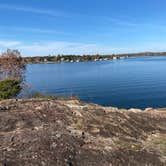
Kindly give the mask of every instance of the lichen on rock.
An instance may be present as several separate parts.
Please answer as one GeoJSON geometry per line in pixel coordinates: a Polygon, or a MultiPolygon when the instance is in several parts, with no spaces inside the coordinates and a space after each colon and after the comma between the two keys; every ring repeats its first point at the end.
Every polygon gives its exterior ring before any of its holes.
{"type": "Polygon", "coordinates": [[[77,100],[31,99],[21,99],[17,100],[13,99],[11,100],[5,100],[0,102],[0,165],[7,166],[20,166],[25,165],[29,166],[33,165],[60,166],[125,166],[129,165],[134,166],[143,166],[147,165],[158,166],[162,166],[166,165],[166,109],[155,109],[151,108],[144,110],[135,110],[137,109],[124,110],[111,107],[104,107],[93,104],[82,103],[77,100]]]}

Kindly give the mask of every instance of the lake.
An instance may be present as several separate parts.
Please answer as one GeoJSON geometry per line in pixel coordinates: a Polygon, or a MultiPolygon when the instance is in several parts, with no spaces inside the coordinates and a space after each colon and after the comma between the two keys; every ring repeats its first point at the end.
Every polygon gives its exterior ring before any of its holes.
{"type": "Polygon", "coordinates": [[[117,60],[90,62],[69,63],[49,64],[30,64],[27,66],[26,77],[26,82],[30,85],[33,90],[41,92],[47,94],[52,94],[66,96],[77,96],[83,101],[95,103],[106,106],[112,106],[120,108],[136,108],[157,107],[166,107],[166,57],[163,56],[159,57],[134,57],[125,59],[117,60]]]}

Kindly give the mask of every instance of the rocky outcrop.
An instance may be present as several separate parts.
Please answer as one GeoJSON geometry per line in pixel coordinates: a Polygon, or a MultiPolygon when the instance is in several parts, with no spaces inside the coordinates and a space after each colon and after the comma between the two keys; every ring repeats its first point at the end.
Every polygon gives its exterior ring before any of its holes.
{"type": "Polygon", "coordinates": [[[102,107],[97,105],[84,103],[74,100],[62,101],[64,100],[31,99],[26,99],[16,100],[14,99],[0,102],[0,165],[5,166],[67,166],[166,166],[166,109],[152,109],[150,108],[143,111],[134,109],[126,110],[109,107],[102,107]]]}

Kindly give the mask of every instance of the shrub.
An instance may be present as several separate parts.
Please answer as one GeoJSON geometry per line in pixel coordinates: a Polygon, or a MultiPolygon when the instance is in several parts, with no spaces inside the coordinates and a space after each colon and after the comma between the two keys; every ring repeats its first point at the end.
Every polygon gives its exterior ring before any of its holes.
{"type": "Polygon", "coordinates": [[[57,97],[53,95],[48,95],[38,92],[32,92],[30,97],[33,98],[38,98],[51,99],[57,99],[57,97]]]}
{"type": "Polygon", "coordinates": [[[37,98],[52,99],[67,100],[78,100],[80,99],[76,96],[64,96],[50,95],[45,94],[40,92],[34,91],[35,92],[31,92],[29,96],[31,98],[37,98]]]}
{"type": "Polygon", "coordinates": [[[0,81],[0,100],[11,98],[17,95],[21,90],[22,89],[20,83],[21,85],[21,80],[9,78],[5,79],[0,81]]]}

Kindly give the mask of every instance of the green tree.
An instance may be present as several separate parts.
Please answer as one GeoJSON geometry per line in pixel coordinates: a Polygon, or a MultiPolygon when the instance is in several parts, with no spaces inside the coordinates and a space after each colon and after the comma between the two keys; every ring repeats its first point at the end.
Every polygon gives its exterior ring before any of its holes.
{"type": "Polygon", "coordinates": [[[1,80],[0,83],[0,100],[5,99],[7,99],[15,96],[20,92],[22,88],[21,85],[21,81],[16,79],[8,78],[7,79],[1,80]]]}

